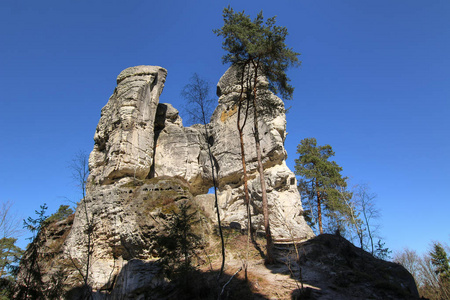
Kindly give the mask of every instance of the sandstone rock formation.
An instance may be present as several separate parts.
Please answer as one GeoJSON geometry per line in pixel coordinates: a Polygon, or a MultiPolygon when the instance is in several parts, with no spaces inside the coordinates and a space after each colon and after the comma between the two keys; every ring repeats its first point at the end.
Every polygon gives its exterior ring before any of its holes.
{"type": "MultiPolygon", "coordinates": [[[[111,286],[113,280],[130,259],[151,259],[156,249],[153,239],[155,232],[159,231],[157,218],[161,210],[158,206],[162,198],[174,200],[196,198],[196,203],[205,209],[212,222],[216,222],[212,195],[206,195],[212,185],[210,164],[202,129],[198,126],[184,127],[177,111],[172,105],[158,103],[167,72],[162,67],[146,66],[127,68],[119,74],[115,91],[104,108],[94,137],[95,145],[89,159],[90,172],[86,197],[78,206],[72,230],[65,243],[66,255],[81,262],[86,261],[88,237],[85,233],[90,221],[96,224],[91,237],[92,253],[90,275],[94,289],[105,289],[111,286]]],[[[309,239],[313,234],[301,215],[302,209],[294,175],[285,164],[286,152],[283,146],[285,135],[285,115],[283,102],[262,84],[259,88],[260,97],[267,97],[275,104],[274,109],[263,113],[259,124],[262,138],[261,142],[267,185],[272,232],[275,240],[309,239]]],[[[230,68],[218,83],[219,103],[208,126],[214,141],[212,149],[218,171],[220,211],[225,225],[234,224],[244,229],[247,225],[243,199],[242,172],[239,141],[236,125],[236,107],[234,102],[238,88],[236,82],[234,70],[230,68]]],[[[247,153],[249,179],[249,188],[253,202],[252,208],[253,222],[256,230],[263,230],[260,189],[256,165],[256,158],[251,126],[245,129],[245,146],[247,153]]]]}
{"type": "MultiPolygon", "coordinates": [[[[258,87],[258,97],[265,99],[265,103],[270,103],[270,107],[259,112],[260,116],[258,125],[261,139],[262,159],[264,167],[272,233],[275,240],[305,239],[314,236],[301,215],[302,209],[300,196],[297,190],[297,183],[294,173],[290,171],[285,162],[287,156],[284,146],[286,131],[285,109],[282,100],[269,91],[265,79],[261,78],[258,87]]],[[[236,100],[239,96],[240,89],[238,77],[235,68],[230,68],[221,78],[217,87],[217,93],[219,97],[219,103],[211,119],[212,135],[214,139],[213,152],[218,164],[220,195],[220,206],[225,223],[237,222],[246,228],[246,211],[244,201],[242,168],[239,136],[236,124],[238,115],[236,100]]],[[[252,222],[257,230],[263,231],[263,224],[261,190],[253,132],[253,108],[250,107],[247,120],[247,125],[244,129],[244,138],[247,166],[249,177],[249,190],[252,200],[252,222]]]]}
{"type": "MultiPolygon", "coordinates": [[[[118,86],[104,108],[94,137],[95,145],[89,160],[90,168],[88,200],[97,192],[115,188],[113,183],[163,176],[179,176],[189,181],[193,195],[204,195],[212,185],[210,163],[202,130],[198,126],[184,127],[177,111],[171,104],[159,104],[159,96],[162,90],[167,72],[162,67],[140,66],[126,69],[117,78],[118,86]]],[[[282,100],[269,91],[265,81],[261,80],[262,84],[258,88],[259,97],[264,97],[274,104],[271,110],[262,112],[259,125],[262,138],[261,145],[266,178],[272,228],[274,239],[304,239],[312,236],[312,232],[301,215],[302,209],[299,193],[297,192],[295,176],[285,164],[286,152],[283,145],[286,133],[285,111],[282,100]]],[[[243,228],[247,226],[243,201],[243,187],[239,137],[236,126],[237,110],[235,101],[239,91],[235,70],[231,67],[218,82],[218,105],[208,125],[214,142],[212,150],[217,165],[221,212],[224,217],[224,224],[237,223],[243,228]]],[[[244,137],[249,176],[249,188],[253,202],[252,210],[255,228],[262,231],[261,198],[260,184],[257,178],[255,145],[251,126],[245,126],[244,137]]],[[[252,124],[252,113],[250,108],[247,123],[252,124]]]]}
{"type": "Polygon", "coordinates": [[[159,97],[163,89],[167,71],[161,67],[151,66],[139,66],[126,69],[117,76],[117,87],[106,105],[102,110],[101,117],[94,137],[95,145],[90,157],[89,167],[91,172],[90,180],[94,183],[107,184],[124,177],[132,177],[142,179],[147,176],[153,163],[154,145],[154,132],[155,114],[159,101],[159,97]]]}
{"type": "MultiPolygon", "coordinates": [[[[43,279],[45,284],[58,290],[60,282],[70,292],[65,296],[71,299],[79,299],[86,291],[82,287],[86,278],[94,299],[155,299],[151,289],[167,283],[160,273],[158,264],[159,248],[155,237],[165,230],[164,226],[181,205],[187,203],[196,208],[201,220],[199,227],[202,235],[211,237],[216,218],[213,195],[207,193],[212,184],[211,167],[202,126],[184,127],[178,112],[172,105],[159,103],[159,97],[163,89],[167,71],[161,67],[151,66],[137,66],[122,71],[117,78],[117,87],[102,111],[94,138],[95,145],[89,159],[90,174],[87,183],[86,197],[79,203],[74,217],[59,223],[42,232],[38,239],[44,247],[40,253],[47,275],[43,279]],[[56,274],[61,275],[57,284],[53,281],[56,274]]],[[[269,109],[260,111],[259,126],[264,169],[268,195],[271,229],[275,242],[300,241],[313,237],[312,231],[302,217],[302,208],[295,176],[285,163],[287,155],[283,145],[286,135],[286,122],[283,102],[267,89],[267,82],[261,77],[257,95],[265,99],[269,109]]],[[[236,125],[237,115],[236,101],[240,90],[234,69],[230,68],[222,77],[217,85],[218,103],[208,126],[217,175],[219,192],[219,208],[224,226],[244,229],[247,225],[243,191],[243,179],[239,139],[236,125]]],[[[256,165],[255,143],[251,125],[244,128],[244,139],[249,180],[248,185],[252,201],[252,224],[258,232],[263,230],[260,181],[256,165]]],[[[253,124],[252,108],[249,107],[248,124],[253,124]]]]}

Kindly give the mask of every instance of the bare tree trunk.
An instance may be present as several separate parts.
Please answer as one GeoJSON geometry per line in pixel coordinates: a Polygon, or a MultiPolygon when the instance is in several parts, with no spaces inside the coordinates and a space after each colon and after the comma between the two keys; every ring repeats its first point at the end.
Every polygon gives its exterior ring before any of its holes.
{"type": "Polygon", "coordinates": [[[218,204],[217,185],[215,173],[215,167],[212,154],[211,147],[208,140],[209,136],[206,124],[205,115],[204,111],[202,111],[204,120],[204,127],[206,136],[206,140],[208,149],[210,162],[212,170],[212,175],[214,190],[215,200],[215,204],[217,215],[219,234],[221,239],[222,261],[221,268],[218,277],[219,280],[223,272],[225,263],[225,248],[223,234],[222,230],[221,225],[220,213],[218,204]]]}
{"type": "Polygon", "coordinates": [[[81,189],[82,197],[82,201],[84,205],[85,216],[86,220],[86,224],[85,233],[87,237],[86,255],[87,255],[86,259],[85,272],[83,279],[85,291],[84,299],[92,299],[92,291],[89,285],[89,276],[91,260],[92,248],[92,237],[94,226],[94,222],[93,218],[89,218],[88,209],[86,201],[86,189],[87,181],[89,173],[88,164],[88,156],[84,151],[80,151],[75,157],[72,162],[69,166],[72,170],[72,175],[75,180],[79,183],[79,188],[81,189]]]}
{"type": "Polygon", "coordinates": [[[319,233],[322,234],[323,234],[322,217],[321,202],[321,198],[320,193],[321,192],[317,191],[318,187],[318,185],[316,182],[317,199],[318,218],[319,228],[319,233]]]}
{"type": "Polygon", "coordinates": [[[368,218],[366,209],[364,204],[363,212],[362,210],[363,214],[365,220],[367,231],[369,237],[371,248],[371,253],[373,256],[374,252],[374,248],[373,237],[372,232],[370,228],[369,218],[368,218]]]}
{"type": "Polygon", "coordinates": [[[255,144],[257,156],[258,168],[260,180],[262,195],[262,202],[264,222],[265,233],[266,239],[266,263],[271,265],[274,261],[273,252],[273,242],[270,229],[269,217],[268,202],[266,188],[264,173],[264,168],[262,162],[262,157],[260,143],[258,124],[258,116],[256,100],[256,95],[257,91],[256,87],[258,74],[258,64],[254,64],[254,72],[253,95],[253,99],[254,132],[255,144]]]}
{"type": "Polygon", "coordinates": [[[182,92],[183,97],[188,100],[189,109],[185,109],[190,116],[192,121],[200,121],[204,127],[204,138],[207,146],[210,164],[211,164],[211,174],[213,183],[215,200],[214,205],[216,209],[219,233],[221,241],[222,255],[222,262],[221,269],[218,276],[218,281],[223,273],[225,262],[225,248],[223,234],[221,224],[220,211],[219,211],[217,190],[218,186],[216,178],[217,173],[216,172],[216,166],[213,154],[211,148],[212,144],[208,130],[207,119],[211,112],[211,108],[212,100],[208,99],[209,95],[209,86],[207,82],[200,79],[198,75],[195,72],[191,79],[191,83],[185,86],[182,92]]]}
{"type": "MultiPolygon", "coordinates": [[[[345,191],[343,187],[340,187],[339,192],[340,193],[342,198],[347,206],[350,212],[351,221],[353,225],[355,228],[358,239],[360,243],[360,248],[363,249],[363,232],[359,223],[359,219],[357,219],[355,209],[351,202],[347,197],[345,191]]],[[[353,235],[351,238],[352,238],[353,241],[353,235]]]]}
{"type": "Polygon", "coordinates": [[[243,134],[243,130],[247,120],[248,115],[249,103],[249,99],[247,96],[247,105],[245,109],[245,112],[243,124],[241,126],[241,114],[243,98],[245,73],[247,65],[248,64],[244,64],[242,68],[241,81],[241,89],[238,102],[237,127],[239,134],[240,141],[241,157],[243,170],[244,192],[244,197],[246,206],[248,223],[247,226],[247,246],[246,261],[244,265],[245,276],[245,280],[248,280],[247,273],[248,263],[249,247],[250,241],[252,234],[252,226],[251,217],[250,200],[248,188],[248,179],[246,166],[245,153],[243,134]]]}

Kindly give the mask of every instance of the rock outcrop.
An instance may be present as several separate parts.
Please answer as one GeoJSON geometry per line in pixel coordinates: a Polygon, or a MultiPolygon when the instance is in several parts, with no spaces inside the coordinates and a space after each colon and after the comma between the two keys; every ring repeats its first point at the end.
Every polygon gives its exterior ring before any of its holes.
{"type": "Polygon", "coordinates": [[[90,176],[92,183],[108,184],[125,177],[130,177],[142,179],[147,176],[153,163],[154,147],[154,127],[156,112],[159,101],[159,97],[163,89],[167,72],[164,68],[154,66],[139,66],[126,69],[117,76],[117,87],[106,105],[102,110],[100,120],[94,138],[95,144],[89,160],[90,176]]]}
{"type": "MultiPolygon", "coordinates": [[[[286,165],[285,160],[287,156],[284,146],[286,131],[285,109],[282,100],[268,90],[266,78],[260,78],[257,92],[259,98],[264,99],[265,107],[261,110],[258,124],[261,141],[262,161],[264,166],[269,209],[271,229],[275,240],[299,240],[312,237],[312,231],[301,216],[302,208],[295,175],[286,165]]],[[[239,80],[234,68],[230,68],[221,78],[217,87],[217,93],[219,97],[218,105],[212,116],[210,125],[214,141],[213,150],[214,156],[218,164],[218,174],[220,191],[219,198],[219,204],[225,223],[239,223],[243,228],[247,226],[243,187],[243,177],[239,135],[237,127],[238,109],[236,102],[240,92],[239,80]]],[[[251,106],[248,111],[247,124],[244,128],[244,141],[249,181],[248,185],[252,203],[252,224],[259,230],[263,231],[262,201],[259,174],[257,170],[257,160],[253,130],[253,109],[251,106]]]]}
{"type": "MultiPolygon", "coordinates": [[[[172,105],[159,103],[167,72],[162,67],[146,66],[137,66],[122,71],[117,78],[117,87],[104,108],[94,138],[95,145],[89,159],[90,172],[86,198],[78,205],[73,227],[65,243],[66,255],[81,262],[86,261],[88,239],[92,242],[90,274],[93,289],[98,290],[111,288],[113,280],[131,259],[151,260],[157,251],[153,236],[160,229],[157,219],[161,211],[161,201],[176,202],[181,199],[190,199],[206,209],[205,215],[211,217],[211,222],[216,222],[212,195],[207,194],[212,184],[211,167],[204,136],[201,126],[184,127],[178,112],[172,105]],[[93,225],[92,236],[87,237],[85,229],[93,225]]],[[[258,87],[260,96],[268,98],[274,105],[272,110],[262,113],[259,124],[268,195],[271,226],[274,239],[294,239],[298,240],[310,238],[313,234],[301,215],[302,209],[294,175],[285,164],[286,152],[283,146],[285,135],[285,115],[283,102],[269,91],[264,83],[258,87]]],[[[218,172],[219,194],[219,204],[224,226],[232,224],[242,228],[247,226],[243,193],[242,170],[239,140],[236,124],[236,107],[234,102],[238,88],[234,70],[230,68],[218,83],[219,101],[208,128],[214,141],[212,149],[218,172]]],[[[249,176],[249,188],[252,200],[252,221],[256,230],[263,230],[261,203],[261,192],[256,165],[256,158],[251,126],[246,126],[244,136],[249,176]]],[[[247,122],[252,122],[251,109],[247,122]]]]}
{"type": "MultiPolygon", "coordinates": [[[[46,256],[50,279],[53,274],[64,274],[63,283],[72,287],[67,297],[75,299],[87,291],[81,288],[86,279],[94,299],[153,299],[148,293],[149,289],[165,283],[158,271],[159,246],[155,237],[165,230],[164,226],[183,203],[194,207],[201,216],[201,235],[207,236],[217,224],[213,195],[207,192],[212,186],[211,166],[203,126],[184,127],[178,112],[172,105],[159,103],[159,97],[163,89],[167,71],[161,67],[151,66],[137,66],[122,71],[117,78],[117,87],[102,111],[94,138],[95,146],[89,157],[89,174],[86,197],[79,203],[73,221],[62,223],[64,227],[57,239],[45,237],[41,240],[56,246],[52,254],[46,256]]],[[[262,77],[257,88],[259,97],[265,100],[268,109],[260,111],[258,127],[260,132],[263,165],[267,188],[271,228],[275,242],[297,241],[306,240],[314,236],[312,231],[303,218],[300,197],[295,176],[285,163],[287,155],[283,145],[286,135],[286,123],[284,106],[282,100],[269,91],[267,82],[262,77]]],[[[218,105],[207,127],[210,134],[208,141],[212,148],[213,160],[217,171],[219,210],[224,226],[243,229],[247,226],[239,136],[236,123],[238,118],[236,102],[240,90],[234,69],[230,68],[222,77],[217,85],[218,105]]],[[[248,107],[247,126],[243,128],[248,176],[248,186],[251,196],[252,225],[256,231],[264,231],[263,224],[261,192],[253,132],[253,107],[248,107]]]]}
{"type": "MultiPolygon", "coordinates": [[[[104,108],[94,137],[95,145],[89,160],[90,172],[87,202],[94,194],[116,189],[115,183],[164,176],[178,176],[188,180],[193,195],[205,195],[212,184],[211,167],[201,126],[184,127],[178,112],[172,105],[159,103],[159,95],[161,94],[167,72],[162,67],[146,66],[139,66],[126,69],[120,73],[117,79],[118,86],[104,108]]],[[[261,146],[266,178],[272,231],[275,239],[304,239],[314,236],[301,215],[302,209],[295,176],[285,164],[286,152],[283,145],[286,134],[286,126],[284,106],[282,100],[269,91],[263,77],[258,88],[258,96],[272,104],[270,110],[262,111],[258,126],[261,134],[261,146]]],[[[237,116],[236,98],[239,92],[239,88],[235,70],[231,67],[218,82],[218,105],[208,126],[213,141],[212,150],[218,173],[220,211],[224,217],[224,224],[236,223],[243,228],[247,226],[243,192],[243,181],[239,137],[236,124],[237,116]]],[[[244,137],[250,191],[252,200],[253,223],[256,230],[262,230],[261,190],[256,165],[255,145],[251,125],[244,127],[244,137]]],[[[252,124],[252,107],[248,112],[247,124],[252,124]]],[[[100,200],[91,200],[94,206],[100,200]]],[[[211,196],[202,198],[211,201],[211,196]]]]}

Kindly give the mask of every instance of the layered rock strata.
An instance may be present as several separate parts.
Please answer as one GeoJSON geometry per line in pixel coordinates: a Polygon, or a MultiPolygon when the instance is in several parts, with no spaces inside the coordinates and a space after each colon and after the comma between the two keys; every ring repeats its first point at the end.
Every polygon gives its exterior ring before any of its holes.
{"type": "MultiPolygon", "coordinates": [[[[126,69],[119,74],[115,91],[104,108],[94,137],[95,145],[89,159],[90,174],[88,179],[86,196],[78,205],[75,215],[43,228],[24,255],[17,281],[30,295],[29,274],[44,275],[36,281],[38,294],[47,295],[52,299],[172,299],[188,298],[184,290],[172,291],[173,286],[162,274],[159,257],[163,250],[157,241],[169,228],[181,206],[188,205],[191,213],[196,215],[195,234],[211,240],[211,248],[218,245],[214,231],[216,212],[213,195],[207,193],[212,184],[211,166],[206,139],[211,147],[219,191],[219,208],[224,226],[243,229],[247,227],[240,145],[237,124],[238,112],[237,100],[242,96],[236,71],[232,67],[223,75],[217,86],[218,104],[207,127],[210,137],[205,138],[203,125],[184,126],[177,110],[169,104],[159,103],[167,72],[161,67],[139,66],[126,69]]],[[[295,246],[295,252],[288,245],[276,247],[278,265],[266,268],[259,257],[260,249],[254,249],[253,262],[250,254],[250,278],[259,278],[254,284],[245,283],[231,287],[240,279],[236,276],[228,290],[242,296],[240,287],[259,286],[260,279],[274,274],[277,279],[267,283],[269,294],[280,296],[278,288],[295,298],[299,282],[285,284],[295,278],[302,278],[302,293],[309,290],[312,296],[339,299],[360,299],[370,297],[378,299],[394,298],[417,299],[418,295],[412,278],[404,268],[377,259],[338,236],[322,235],[295,246]]],[[[275,242],[306,240],[314,235],[301,216],[302,209],[295,176],[285,163],[286,153],[283,145],[286,135],[286,122],[283,102],[267,89],[268,83],[261,77],[257,87],[258,99],[265,101],[259,112],[259,129],[272,232],[275,242]]],[[[244,106],[242,111],[249,111],[243,133],[254,230],[263,231],[261,191],[253,131],[253,108],[244,106]]],[[[242,249],[246,247],[248,256],[248,240],[230,229],[225,231],[234,241],[227,240],[227,266],[236,269],[241,266],[242,249]]],[[[202,248],[204,262],[198,263],[212,267],[211,256],[202,248]]],[[[209,274],[214,282],[217,277],[213,272],[209,274]]]]}
{"type": "MultiPolygon", "coordinates": [[[[178,112],[172,105],[159,103],[167,72],[162,67],[148,66],[139,66],[126,69],[119,74],[115,91],[102,111],[94,138],[95,145],[89,159],[90,172],[86,198],[78,205],[72,229],[65,243],[65,256],[82,263],[87,260],[87,243],[91,243],[89,277],[93,288],[98,291],[111,289],[118,275],[127,279],[126,265],[134,259],[150,261],[158,254],[153,236],[161,229],[159,219],[169,203],[177,203],[182,200],[195,202],[204,209],[204,215],[210,216],[212,222],[216,222],[213,194],[207,194],[212,185],[211,166],[202,126],[184,127],[178,112]],[[86,228],[92,228],[92,234],[87,236],[86,228]]],[[[286,136],[284,103],[267,89],[265,81],[258,86],[258,94],[272,103],[270,111],[261,112],[259,126],[267,186],[272,232],[275,240],[306,239],[314,235],[301,215],[302,209],[294,175],[285,164],[286,152],[283,145],[286,136]]],[[[243,192],[243,182],[239,138],[236,125],[237,117],[235,101],[239,90],[234,70],[230,68],[218,83],[219,102],[208,126],[219,186],[219,208],[225,226],[229,225],[245,228],[247,224],[243,192]]],[[[252,111],[250,107],[244,138],[252,206],[252,223],[256,230],[263,230],[261,199],[261,190],[256,164],[255,142],[252,132],[252,111]]]]}
{"type": "MultiPolygon", "coordinates": [[[[219,167],[218,174],[220,191],[219,202],[221,210],[225,223],[238,223],[243,227],[247,227],[246,212],[246,207],[244,203],[243,178],[239,133],[237,127],[237,118],[241,117],[241,125],[247,112],[246,125],[243,129],[245,154],[249,179],[248,186],[251,197],[252,224],[259,230],[264,231],[263,225],[261,187],[257,165],[253,124],[253,107],[249,107],[248,112],[244,105],[239,116],[237,100],[240,96],[239,76],[234,68],[230,68],[222,77],[217,85],[218,105],[212,116],[210,125],[214,140],[213,151],[219,167]]],[[[282,100],[268,90],[268,82],[261,76],[257,90],[257,98],[262,100],[263,104],[258,110],[259,114],[258,124],[269,209],[269,218],[274,239],[279,240],[303,239],[314,236],[301,214],[302,209],[300,196],[297,189],[297,183],[294,172],[290,171],[285,162],[287,154],[284,148],[284,142],[286,135],[286,122],[284,105],[282,100]]]]}
{"type": "Polygon", "coordinates": [[[102,110],[101,115],[94,138],[95,145],[89,159],[90,179],[93,183],[107,184],[124,177],[130,177],[142,179],[147,176],[153,163],[154,145],[154,128],[156,112],[159,101],[159,97],[163,89],[167,72],[164,68],[154,66],[139,66],[126,69],[117,76],[117,87],[108,102],[102,110]]]}

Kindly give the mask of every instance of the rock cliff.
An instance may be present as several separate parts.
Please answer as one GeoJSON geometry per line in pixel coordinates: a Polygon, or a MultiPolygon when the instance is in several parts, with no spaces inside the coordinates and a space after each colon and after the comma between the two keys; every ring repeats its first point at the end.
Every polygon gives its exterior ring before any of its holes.
{"type": "MultiPolygon", "coordinates": [[[[185,198],[205,209],[204,216],[210,216],[210,223],[216,223],[212,194],[207,194],[212,184],[211,169],[204,136],[200,126],[184,127],[178,112],[172,105],[159,103],[159,97],[163,89],[167,71],[161,67],[151,66],[137,66],[122,71],[117,78],[117,87],[102,111],[94,138],[95,146],[89,157],[90,173],[87,184],[87,195],[78,206],[72,228],[64,246],[66,256],[83,264],[87,261],[87,244],[92,243],[89,276],[93,290],[107,290],[113,287],[114,280],[131,259],[147,260],[157,256],[157,246],[154,241],[155,234],[161,229],[158,220],[161,216],[162,201],[175,202],[185,198]],[[88,236],[85,229],[92,225],[92,235],[88,236]]],[[[310,238],[313,234],[301,215],[302,211],[300,196],[296,189],[296,178],[285,164],[286,152],[283,145],[285,137],[285,115],[283,102],[269,91],[266,86],[262,85],[258,88],[261,96],[269,97],[276,108],[263,114],[259,124],[262,138],[261,142],[267,185],[272,232],[275,239],[293,239],[300,240],[310,238]]],[[[213,141],[212,149],[218,171],[219,195],[219,207],[225,226],[231,225],[246,228],[245,206],[243,202],[243,187],[239,140],[236,124],[236,108],[234,102],[238,88],[233,69],[229,69],[218,83],[218,105],[208,125],[213,141]]],[[[256,166],[256,157],[251,126],[246,126],[244,135],[249,177],[249,188],[253,202],[252,213],[255,230],[263,230],[260,188],[256,166]]]]}
{"type": "MultiPolygon", "coordinates": [[[[103,107],[94,138],[94,148],[89,157],[90,174],[88,179],[86,196],[78,205],[74,218],[69,221],[58,236],[57,249],[46,256],[49,274],[65,274],[63,281],[70,291],[67,297],[75,299],[83,296],[83,291],[76,288],[82,286],[86,278],[95,299],[155,299],[145,293],[153,287],[161,286],[166,280],[158,273],[159,246],[155,237],[164,230],[164,226],[181,204],[188,203],[196,209],[201,221],[198,234],[209,237],[217,224],[214,203],[214,196],[208,192],[212,185],[211,168],[207,147],[201,126],[184,127],[178,112],[171,104],[159,103],[159,97],[163,89],[167,73],[165,69],[155,66],[137,66],[122,71],[117,78],[117,86],[107,104],[103,107]]],[[[313,233],[303,218],[300,197],[295,176],[285,163],[287,155],[283,145],[286,135],[286,122],[283,101],[268,90],[266,81],[262,77],[258,89],[258,97],[264,97],[270,104],[270,108],[261,112],[258,125],[260,131],[262,155],[268,195],[271,229],[275,241],[301,241],[314,237],[313,233]]],[[[236,99],[239,93],[235,70],[231,67],[222,77],[217,86],[218,104],[208,125],[219,187],[219,208],[224,226],[243,229],[247,227],[239,137],[236,124],[237,116],[236,99]]],[[[244,139],[249,180],[248,185],[252,201],[252,224],[257,232],[263,230],[263,222],[259,176],[256,166],[255,144],[251,126],[245,126],[244,139]]],[[[253,124],[251,106],[247,123],[253,124]]],[[[48,237],[42,237],[44,244],[48,237]]]]}
{"type": "MultiPolygon", "coordinates": [[[[286,126],[285,109],[282,100],[268,90],[266,81],[262,77],[257,92],[259,98],[264,98],[266,103],[270,103],[270,109],[261,110],[258,125],[261,139],[262,161],[264,166],[270,216],[271,229],[275,240],[286,239],[304,239],[314,236],[301,215],[302,209],[300,196],[297,190],[297,182],[294,174],[287,166],[285,162],[287,154],[284,148],[284,142],[286,135],[286,126]]],[[[210,125],[214,141],[213,150],[214,156],[218,163],[219,186],[220,190],[219,199],[219,204],[225,223],[234,222],[246,227],[246,214],[244,202],[242,168],[239,135],[236,124],[238,115],[236,101],[240,93],[239,80],[234,68],[230,68],[222,77],[217,85],[218,105],[212,116],[210,125]]],[[[248,185],[252,203],[252,222],[257,230],[263,230],[263,224],[261,190],[252,124],[253,124],[253,109],[251,106],[248,113],[247,124],[244,128],[244,135],[245,151],[249,181],[248,185]]]]}

